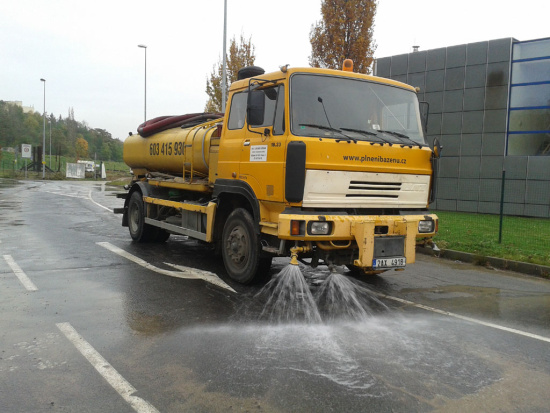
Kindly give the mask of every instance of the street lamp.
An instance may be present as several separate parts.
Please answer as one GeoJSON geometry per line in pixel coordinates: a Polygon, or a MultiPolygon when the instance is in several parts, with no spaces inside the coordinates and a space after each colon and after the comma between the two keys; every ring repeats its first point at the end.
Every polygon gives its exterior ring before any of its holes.
{"type": "Polygon", "coordinates": [[[226,99],[226,86],[227,68],[226,45],[227,21],[227,0],[224,0],[224,21],[223,44],[223,57],[222,80],[222,94],[221,111],[225,113],[226,99]]]}
{"type": "Polygon", "coordinates": [[[52,143],[51,126],[51,119],[48,119],[49,127],[50,136],[49,149],[49,157],[50,155],[49,162],[49,168],[51,169],[52,150],[52,143]]]}
{"type": "Polygon", "coordinates": [[[146,77],[147,71],[147,46],[142,44],[141,44],[137,46],[144,49],[145,63],[145,83],[144,88],[145,92],[144,103],[144,121],[148,120],[147,119],[146,110],[147,90],[147,75],[146,77]]]}
{"type": "Polygon", "coordinates": [[[43,136],[42,157],[42,179],[45,179],[45,163],[46,165],[45,158],[45,131],[46,127],[45,126],[46,120],[45,101],[45,97],[46,93],[45,90],[46,84],[46,80],[42,78],[40,79],[43,83],[43,87],[44,93],[43,92],[44,98],[44,102],[43,123],[43,136]]]}

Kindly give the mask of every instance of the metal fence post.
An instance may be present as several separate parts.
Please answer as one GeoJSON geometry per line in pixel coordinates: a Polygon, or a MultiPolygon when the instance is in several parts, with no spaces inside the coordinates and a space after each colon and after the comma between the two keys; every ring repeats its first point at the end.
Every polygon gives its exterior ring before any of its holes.
{"type": "Polygon", "coordinates": [[[503,207],[504,203],[505,183],[505,171],[503,168],[502,173],[501,191],[500,212],[499,235],[499,238],[498,243],[501,244],[502,242],[502,238],[503,218],[503,207]]]}

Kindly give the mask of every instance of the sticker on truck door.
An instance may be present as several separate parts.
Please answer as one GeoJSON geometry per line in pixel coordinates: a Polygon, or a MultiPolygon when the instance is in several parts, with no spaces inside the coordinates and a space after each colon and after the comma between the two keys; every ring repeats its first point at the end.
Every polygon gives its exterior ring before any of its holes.
{"type": "Polygon", "coordinates": [[[267,160],[267,145],[254,145],[250,146],[250,162],[266,162],[267,160]]]}

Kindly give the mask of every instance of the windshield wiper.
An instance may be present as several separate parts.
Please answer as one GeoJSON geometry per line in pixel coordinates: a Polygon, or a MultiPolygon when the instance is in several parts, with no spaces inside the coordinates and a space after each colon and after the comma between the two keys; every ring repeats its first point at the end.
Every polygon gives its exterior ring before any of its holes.
{"type": "Polygon", "coordinates": [[[342,128],[340,129],[346,131],[355,132],[361,134],[368,135],[377,136],[377,134],[373,132],[369,131],[362,130],[350,128],[342,128]]]}
{"type": "Polygon", "coordinates": [[[424,145],[420,143],[415,141],[408,136],[404,134],[398,132],[385,130],[379,130],[379,132],[384,133],[386,133],[395,136],[399,138],[403,141],[403,138],[406,139],[411,142],[415,145],[418,145],[419,148],[422,148],[424,145]]]}
{"type": "Polygon", "coordinates": [[[369,131],[357,129],[349,128],[341,128],[341,130],[353,132],[369,136],[374,136],[378,139],[382,141],[391,145],[392,145],[391,142],[378,135],[377,133],[369,131]]]}
{"type": "MultiPolygon", "coordinates": [[[[321,96],[318,96],[317,101],[322,104],[321,105],[323,109],[328,125],[332,128],[332,126],[325,107],[324,102],[321,96]]],[[[349,144],[349,141],[354,141],[352,142],[356,143],[358,142],[354,139],[348,136],[342,132],[338,128],[338,132],[347,138],[349,144]]],[[[337,143],[341,141],[337,139],[336,141],[337,143]]]]}
{"type": "MultiPolygon", "coordinates": [[[[352,142],[357,143],[356,140],[350,137],[345,134],[339,129],[327,126],[315,124],[299,124],[299,126],[302,126],[316,128],[318,129],[330,131],[338,133],[343,136],[349,141],[354,141],[352,142]]],[[[341,140],[337,140],[338,143],[341,140]]]]}

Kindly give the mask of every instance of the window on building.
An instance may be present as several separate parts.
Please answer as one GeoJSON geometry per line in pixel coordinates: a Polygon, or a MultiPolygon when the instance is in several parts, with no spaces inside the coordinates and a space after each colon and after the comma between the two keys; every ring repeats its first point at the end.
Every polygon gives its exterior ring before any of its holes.
{"type": "Polygon", "coordinates": [[[550,39],[514,43],[513,53],[508,124],[508,138],[507,151],[508,155],[550,156],[550,39]]]}

